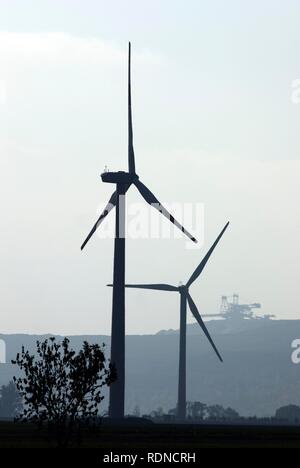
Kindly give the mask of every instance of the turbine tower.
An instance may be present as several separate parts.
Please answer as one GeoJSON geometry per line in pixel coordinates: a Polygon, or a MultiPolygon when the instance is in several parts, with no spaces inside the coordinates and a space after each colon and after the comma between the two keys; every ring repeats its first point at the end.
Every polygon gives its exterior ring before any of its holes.
{"type": "Polygon", "coordinates": [[[95,232],[103,220],[114,207],[116,208],[113,278],[112,318],[111,341],[111,363],[114,364],[117,372],[117,380],[110,386],[109,416],[112,418],[124,418],[125,375],[125,196],[127,191],[131,185],[135,185],[138,190],[146,202],[155,208],[191,239],[192,241],[197,242],[195,238],[180,224],[173,217],[162,205],[150,190],[140,181],[135,168],[135,161],[133,143],[132,114],[131,101],[131,46],[129,42],[128,59],[128,172],[121,171],[115,172],[105,172],[101,174],[102,181],[108,183],[116,184],[116,189],[113,193],[108,203],[85,240],[81,247],[81,251],[95,232]]]}
{"type": "MultiPolygon", "coordinates": [[[[222,362],[222,358],[215,345],[189,292],[189,288],[200,275],[218,243],[223,235],[229,224],[229,221],[224,227],[215,241],[201,261],[185,285],[175,286],[168,284],[126,284],[125,287],[130,288],[134,288],[155,290],[175,292],[179,292],[180,296],[180,332],[179,355],[179,366],[178,389],[177,415],[179,419],[185,419],[186,415],[186,322],[187,302],[194,317],[197,321],[206,336],[221,362],[222,362]]],[[[112,286],[110,283],[108,286],[112,286]]]]}

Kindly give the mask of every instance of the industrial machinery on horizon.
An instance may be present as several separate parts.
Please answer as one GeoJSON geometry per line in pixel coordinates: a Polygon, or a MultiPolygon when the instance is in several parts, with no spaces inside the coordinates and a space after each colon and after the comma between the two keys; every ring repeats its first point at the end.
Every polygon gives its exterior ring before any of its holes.
{"type": "Polygon", "coordinates": [[[251,320],[268,320],[275,317],[275,315],[267,314],[260,316],[256,315],[253,311],[253,309],[261,309],[261,303],[239,304],[239,294],[233,294],[233,296],[222,296],[220,310],[218,314],[203,314],[202,317],[219,317],[224,319],[239,320],[244,320],[242,319],[251,320]]]}

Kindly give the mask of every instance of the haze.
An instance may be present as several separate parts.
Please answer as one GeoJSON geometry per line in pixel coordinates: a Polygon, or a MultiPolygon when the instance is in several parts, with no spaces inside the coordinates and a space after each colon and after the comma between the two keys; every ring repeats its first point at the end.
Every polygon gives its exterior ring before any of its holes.
{"type": "MultiPolygon", "coordinates": [[[[82,253],[80,246],[95,220],[101,204],[109,199],[112,188],[101,182],[100,175],[105,165],[114,170],[127,167],[127,42],[132,41],[132,72],[134,141],[137,172],[163,202],[204,203],[204,245],[200,250],[188,249],[186,238],[128,240],[126,256],[127,282],[165,282],[173,284],[186,281],[227,220],[232,222],[201,277],[193,287],[193,296],[202,313],[212,313],[218,310],[221,295],[238,292],[245,301],[262,302],[262,313],[276,314],[278,318],[298,318],[300,302],[298,290],[299,268],[299,137],[300,105],[292,99],[292,83],[300,77],[300,6],[298,1],[255,1],[247,3],[238,1],[182,2],[175,0],[145,2],[131,1],[1,1],[0,30],[0,123],[1,257],[1,333],[13,333],[110,334],[111,292],[105,285],[112,280],[113,240],[95,237],[82,253]]],[[[131,290],[127,292],[126,328],[128,334],[153,333],[161,329],[178,328],[178,295],[131,290]]],[[[141,201],[133,188],[128,195],[128,204],[141,201]]],[[[195,234],[202,238],[202,229],[195,234]]]]}

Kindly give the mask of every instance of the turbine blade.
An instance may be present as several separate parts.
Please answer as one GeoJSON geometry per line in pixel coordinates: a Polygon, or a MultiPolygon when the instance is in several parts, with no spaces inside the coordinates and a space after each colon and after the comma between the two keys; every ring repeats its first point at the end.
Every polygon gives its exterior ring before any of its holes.
{"type": "Polygon", "coordinates": [[[168,219],[194,242],[196,243],[197,241],[194,236],[193,236],[167,211],[158,200],[150,190],[139,180],[135,180],[134,183],[137,188],[147,203],[154,207],[156,209],[168,219]]]}
{"type": "Polygon", "coordinates": [[[200,263],[191,276],[186,285],[188,287],[197,279],[203,270],[210,257],[218,243],[223,235],[229,224],[229,222],[227,222],[227,223],[217,238],[214,243],[208,251],[200,263]]]}
{"type": "Polygon", "coordinates": [[[133,143],[133,138],[132,117],[131,94],[131,44],[129,41],[128,58],[128,164],[129,172],[131,173],[135,173],[135,161],[133,143]]]}
{"type": "Polygon", "coordinates": [[[101,223],[108,214],[116,204],[117,200],[117,192],[115,191],[112,195],[108,203],[98,219],[92,229],[83,243],[81,247],[81,251],[83,249],[89,240],[95,232],[101,223]]]}
{"type": "MultiPolygon", "coordinates": [[[[178,291],[178,288],[174,286],[166,284],[125,284],[125,287],[129,288],[146,289],[156,290],[167,291],[178,291]]],[[[112,287],[113,285],[114,284],[109,284],[106,286],[112,287]]]]}
{"type": "Polygon", "coordinates": [[[217,355],[221,362],[223,362],[223,360],[214,343],[204,323],[196,306],[190,295],[191,294],[187,294],[187,298],[190,309],[193,315],[202,329],[210,343],[217,355]]]}

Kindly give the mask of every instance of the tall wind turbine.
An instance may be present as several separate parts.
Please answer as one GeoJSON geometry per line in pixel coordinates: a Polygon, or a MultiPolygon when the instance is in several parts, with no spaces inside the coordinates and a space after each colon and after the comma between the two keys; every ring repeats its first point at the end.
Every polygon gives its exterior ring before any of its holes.
{"type": "Polygon", "coordinates": [[[108,203],[85,240],[81,247],[82,250],[106,216],[115,206],[116,210],[115,233],[113,279],[112,319],[111,342],[111,363],[115,365],[117,373],[117,380],[110,386],[109,416],[112,418],[122,418],[124,414],[125,378],[125,195],[127,191],[132,184],[136,187],[146,202],[155,208],[175,225],[193,241],[197,242],[195,238],[180,224],[173,217],[162,205],[150,190],[140,181],[135,168],[135,161],[133,145],[132,113],[131,104],[131,46],[129,42],[128,59],[128,172],[121,171],[115,172],[104,172],[101,176],[103,182],[116,184],[116,189],[113,193],[108,203]]]}
{"type": "MultiPolygon", "coordinates": [[[[215,345],[207,329],[195,304],[189,292],[189,288],[200,275],[218,243],[223,235],[229,224],[229,221],[224,227],[215,241],[201,261],[185,285],[175,286],[167,284],[126,284],[125,287],[130,288],[134,288],[155,290],[175,292],[179,292],[180,296],[180,332],[179,355],[179,368],[178,391],[177,416],[181,419],[185,419],[186,415],[186,325],[187,303],[194,317],[197,321],[206,336],[221,362],[222,362],[222,358],[215,345]]],[[[107,286],[112,286],[111,284],[107,286]]]]}

